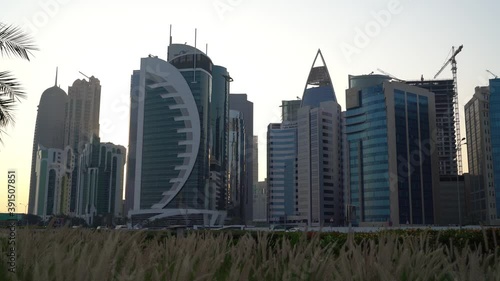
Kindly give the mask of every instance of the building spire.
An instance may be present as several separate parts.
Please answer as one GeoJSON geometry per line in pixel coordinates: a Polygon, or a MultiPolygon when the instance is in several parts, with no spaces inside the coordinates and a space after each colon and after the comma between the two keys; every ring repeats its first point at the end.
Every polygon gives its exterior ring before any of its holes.
{"type": "Polygon", "coordinates": [[[56,67],[56,71],[55,82],[55,86],[57,87],[58,71],[58,67],[56,67]]]}

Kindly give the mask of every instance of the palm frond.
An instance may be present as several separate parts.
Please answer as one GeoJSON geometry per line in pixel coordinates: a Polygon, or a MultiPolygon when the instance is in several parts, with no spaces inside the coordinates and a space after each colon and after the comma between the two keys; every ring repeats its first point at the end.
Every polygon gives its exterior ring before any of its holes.
{"type": "Polygon", "coordinates": [[[15,123],[14,117],[12,113],[14,109],[15,103],[14,99],[8,97],[4,97],[0,96],[0,128],[5,127],[11,123],[15,123]]]}
{"type": "Polygon", "coordinates": [[[26,94],[23,89],[21,85],[13,75],[8,71],[0,71],[0,97],[6,96],[13,100],[15,99],[19,101],[21,97],[22,98],[24,99],[26,98],[26,94]]]}
{"type": "Polygon", "coordinates": [[[34,45],[32,38],[21,29],[18,27],[11,25],[7,25],[0,22],[0,53],[3,55],[9,56],[13,55],[18,56],[29,61],[30,60],[29,56],[33,54],[29,51],[34,51],[39,49],[34,45]]]}

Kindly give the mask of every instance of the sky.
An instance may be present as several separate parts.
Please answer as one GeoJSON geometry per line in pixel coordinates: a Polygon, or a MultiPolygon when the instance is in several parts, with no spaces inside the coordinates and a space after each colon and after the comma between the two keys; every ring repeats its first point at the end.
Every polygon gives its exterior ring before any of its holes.
{"type": "MultiPolygon", "coordinates": [[[[259,180],[266,178],[266,139],[267,124],[281,121],[280,105],[282,100],[289,100],[301,97],[316,51],[321,49],[330,73],[339,104],[345,109],[345,93],[349,74],[367,74],[379,68],[401,79],[432,79],[449,57],[452,46],[464,45],[463,50],[457,57],[459,98],[462,136],[465,136],[463,107],[474,93],[474,87],[486,85],[491,77],[486,68],[500,76],[500,57],[497,52],[500,41],[499,17],[500,2],[483,0],[477,1],[453,0],[431,1],[391,0],[300,0],[185,0],[181,1],[161,0],[130,1],[126,0],[0,0],[0,22],[19,26],[31,35],[39,49],[29,62],[13,57],[1,57],[0,71],[9,70],[21,81],[28,95],[17,107],[15,126],[7,128],[0,145],[0,212],[6,212],[7,196],[7,171],[14,168],[18,174],[17,192],[18,212],[23,212],[28,200],[33,137],[38,103],[44,90],[54,85],[55,69],[59,67],[58,83],[65,92],[75,80],[85,78],[78,71],[101,80],[100,141],[128,146],[130,76],[133,70],[139,68],[141,58],[150,54],[166,59],[169,40],[169,25],[173,26],[173,42],[194,45],[195,28],[197,28],[197,47],[205,52],[208,43],[208,54],[216,65],[226,66],[234,81],[231,85],[231,93],[247,93],[249,100],[254,103],[254,133],[259,139],[259,180]]],[[[451,65],[438,78],[451,78],[451,65]]]]}

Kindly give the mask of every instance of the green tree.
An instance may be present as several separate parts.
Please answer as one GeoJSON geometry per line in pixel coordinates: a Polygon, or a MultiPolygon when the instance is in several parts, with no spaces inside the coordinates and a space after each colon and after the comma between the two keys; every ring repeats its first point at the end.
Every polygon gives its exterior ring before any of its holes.
{"type": "MultiPolygon", "coordinates": [[[[23,89],[20,83],[10,71],[0,70],[0,135],[8,125],[15,123],[13,112],[13,110],[17,102],[20,102],[20,98],[26,98],[26,94],[23,89]]],[[[8,57],[15,56],[29,61],[32,55],[31,51],[38,50],[38,48],[34,45],[31,37],[19,28],[14,26],[5,24],[0,22],[0,55],[8,57]]]]}

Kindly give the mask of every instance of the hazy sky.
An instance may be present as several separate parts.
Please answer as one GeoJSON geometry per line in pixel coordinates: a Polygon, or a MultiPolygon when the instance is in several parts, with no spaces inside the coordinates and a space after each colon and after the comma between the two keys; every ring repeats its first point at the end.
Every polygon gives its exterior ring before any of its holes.
{"type": "MultiPolygon", "coordinates": [[[[471,97],[476,85],[486,85],[490,76],[484,70],[488,69],[500,75],[500,57],[498,53],[500,34],[498,13],[500,5],[497,1],[476,1],[344,0],[270,0],[186,0],[182,1],[160,0],[127,1],[67,0],[0,0],[0,21],[24,27],[34,38],[39,49],[30,63],[16,58],[1,57],[1,70],[11,70],[23,82],[29,98],[17,107],[15,127],[8,128],[0,149],[0,211],[6,211],[7,193],[7,171],[10,167],[18,170],[18,202],[27,204],[33,136],[38,104],[43,91],[54,85],[55,67],[59,66],[59,84],[65,92],[74,80],[84,78],[78,71],[97,77],[101,82],[101,141],[128,146],[130,76],[133,70],[139,68],[140,58],[152,54],[166,59],[169,36],[169,24],[173,24],[173,42],[194,44],[194,29],[198,28],[198,47],[203,50],[208,42],[208,54],[215,64],[227,67],[234,80],[231,86],[232,93],[247,93],[250,100],[254,102],[254,132],[259,138],[259,179],[265,179],[265,137],[268,123],[280,121],[280,100],[301,97],[310,67],[318,48],[322,50],[333,81],[338,101],[344,110],[348,74],[366,74],[380,68],[402,79],[432,78],[445,62],[452,46],[464,45],[463,51],[457,56],[461,116],[465,104],[471,97]]],[[[450,65],[441,73],[440,78],[452,78],[450,65]]],[[[462,136],[465,136],[464,122],[462,118],[462,136]]],[[[19,211],[24,212],[24,206],[20,206],[19,211]]]]}

